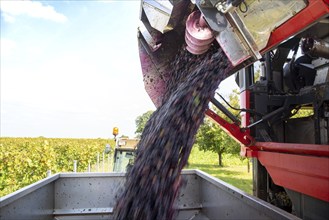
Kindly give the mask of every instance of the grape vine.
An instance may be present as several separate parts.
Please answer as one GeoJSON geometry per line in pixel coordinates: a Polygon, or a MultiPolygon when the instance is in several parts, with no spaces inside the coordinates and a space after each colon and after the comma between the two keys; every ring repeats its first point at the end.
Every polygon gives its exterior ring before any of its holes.
{"type": "Polygon", "coordinates": [[[73,171],[73,161],[78,160],[78,172],[85,172],[88,168],[88,164],[94,164],[97,160],[96,156],[98,152],[103,152],[106,144],[110,144],[112,148],[115,146],[114,140],[100,139],[74,139],[46,138],[41,137],[39,138],[0,138],[0,196],[6,195],[23,187],[46,177],[46,174],[49,169],[53,173],[73,171]]]}

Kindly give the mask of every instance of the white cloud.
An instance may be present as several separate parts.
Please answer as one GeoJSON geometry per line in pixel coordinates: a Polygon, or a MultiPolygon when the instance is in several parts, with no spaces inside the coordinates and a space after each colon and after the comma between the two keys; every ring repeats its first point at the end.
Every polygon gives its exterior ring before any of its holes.
{"type": "Polygon", "coordinates": [[[5,13],[2,14],[2,15],[5,21],[6,22],[10,23],[14,23],[15,21],[15,17],[5,13]]]}
{"type": "Polygon", "coordinates": [[[1,1],[1,5],[0,5],[3,16],[6,22],[14,22],[14,20],[15,16],[24,15],[30,16],[36,18],[40,18],[57,22],[66,22],[68,18],[64,15],[60,13],[56,12],[56,11],[53,7],[48,5],[44,5],[40,2],[30,1],[31,0],[27,0],[23,1],[1,1]]]}
{"type": "Polygon", "coordinates": [[[0,39],[1,50],[1,54],[3,57],[7,57],[13,54],[13,53],[17,46],[15,41],[7,39],[0,39]]]}

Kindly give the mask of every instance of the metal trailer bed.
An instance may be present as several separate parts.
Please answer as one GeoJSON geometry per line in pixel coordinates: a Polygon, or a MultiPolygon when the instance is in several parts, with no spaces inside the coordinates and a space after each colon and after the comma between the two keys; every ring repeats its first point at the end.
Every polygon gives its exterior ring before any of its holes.
{"type": "MultiPolygon", "coordinates": [[[[0,203],[0,219],[6,220],[15,219],[45,219],[43,220],[52,219],[58,220],[63,219],[113,219],[114,208],[117,196],[120,194],[125,180],[124,173],[59,173],[39,181],[1,198],[0,203]]],[[[238,189],[199,170],[183,170],[182,175],[186,182],[186,186],[181,191],[175,205],[178,210],[177,219],[191,220],[226,219],[300,219],[295,216],[265,202],[238,189]]]]}

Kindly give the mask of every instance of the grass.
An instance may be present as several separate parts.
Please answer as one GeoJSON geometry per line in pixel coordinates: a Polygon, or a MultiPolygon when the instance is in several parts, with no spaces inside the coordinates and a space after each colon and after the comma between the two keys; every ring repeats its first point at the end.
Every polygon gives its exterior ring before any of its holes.
{"type": "Polygon", "coordinates": [[[226,154],[223,157],[223,161],[224,167],[218,167],[218,154],[211,152],[206,152],[200,151],[197,147],[193,147],[192,151],[189,158],[189,164],[187,169],[198,169],[203,171],[234,186],[252,195],[252,174],[251,170],[248,174],[247,159],[242,161],[238,155],[234,155],[226,154]]]}

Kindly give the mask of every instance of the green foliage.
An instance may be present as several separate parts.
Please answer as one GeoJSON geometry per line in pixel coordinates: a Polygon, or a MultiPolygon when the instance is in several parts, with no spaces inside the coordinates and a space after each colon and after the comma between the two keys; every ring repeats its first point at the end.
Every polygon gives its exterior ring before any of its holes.
{"type": "MultiPolygon", "coordinates": [[[[96,156],[98,152],[103,152],[106,144],[110,144],[113,148],[115,144],[113,140],[95,139],[55,139],[42,137],[40,138],[0,138],[0,196],[6,195],[21,188],[45,177],[47,170],[51,170],[52,173],[73,171],[73,160],[78,160],[78,171],[86,171],[88,167],[88,161],[92,164],[96,164],[96,156]]],[[[218,158],[217,154],[210,151],[202,152],[197,147],[193,147],[189,160],[189,168],[202,170],[235,186],[247,192],[251,193],[252,186],[251,173],[247,173],[245,162],[241,161],[238,155],[223,154],[223,162],[226,167],[218,167],[218,158]]]]}
{"type": "Polygon", "coordinates": [[[218,167],[218,157],[217,153],[209,151],[205,152],[201,150],[195,145],[192,150],[188,162],[188,169],[198,169],[203,171],[234,186],[252,195],[252,173],[248,171],[247,160],[241,160],[240,156],[235,154],[229,154],[223,153],[223,163],[226,165],[223,167],[218,167]]]}
{"type": "Polygon", "coordinates": [[[103,152],[106,144],[110,144],[113,148],[115,144],[113,140],[97,139],[66,139],[42,138],[0,138],[1,141],[0,146],[1,150],[0,159],[0,196],[8,194],[20,188],[46,177],[46,172],[50,169],[52,173],[73,171],[73,160],[78,160],[78,171],[86,171],[89,163],[95,163],[97,152],[103,152]]]}
{"type": "Polygon", "coordinates": [[[257,69],[255,73],[254,74],[254,80],[255,82],[260,81],[260,69],[257,69]]]}
{"type": "MultiPolygon", "coordinates": [[[[218,156],[218,165],[223,167],[222,158],[222,153],[238,153],[240,148],[239,144],[232,139],[226,132],[219,127],[217,123],[214,122],[207,118],[205,118],[204,123],[200,127],[197,135],[196,142],[198,145],[200,150],[216,152],[218,156]]],[[[239,106],[239,99],[236,91],[229,96],[230,100],[229,104],[237,109],[239,106]]],[[[229,120],[222,112],[217,111],[217,114],[224,118],[224,119],[229,120]]],[[[237,111],[234,110],[232,113],[237,115],[237,111]]]]}
{"type": "Polygon", "coordinates": [[[155,111],[149,110],[151,111],[148,111],[137,117],[135,121],[136,126],[136,130],[135,133],[139,139],[141,135],[147,122],[153,113],[155,111]]]}
{"type": "Polygon", "coordinates": [[[300,118],[312,116],[314,114],[313,109],[310,109],[302,108],[297,111],[297,113],[294,109],[292,113],[294,115],[290,118],[300,118]]]}

